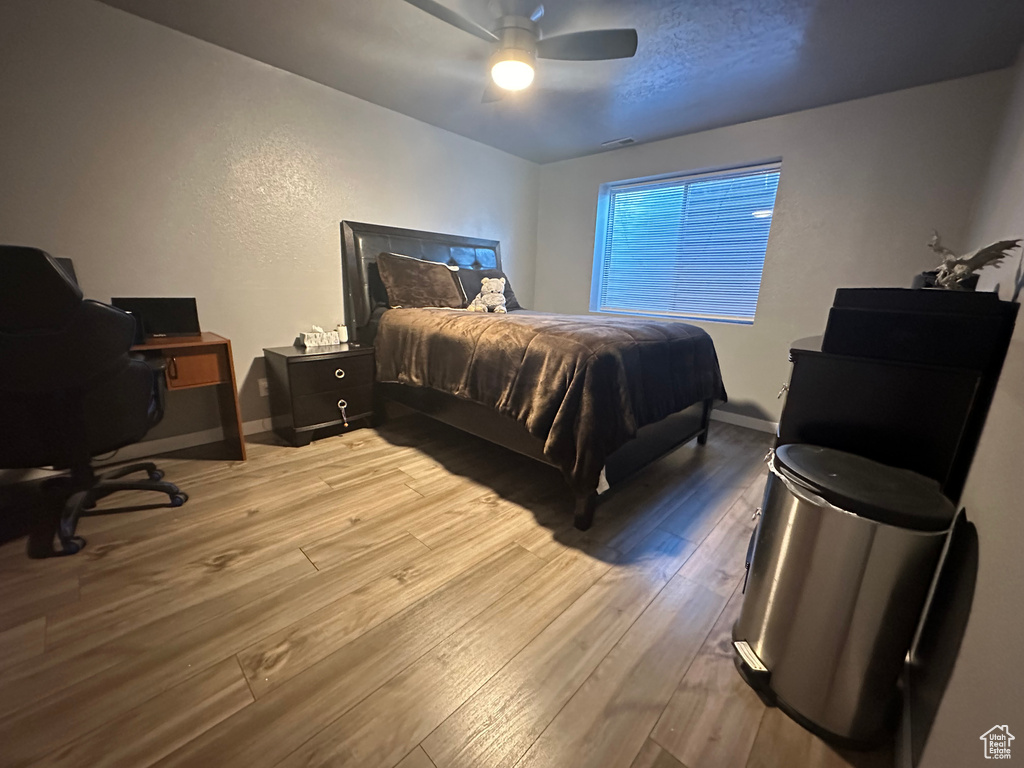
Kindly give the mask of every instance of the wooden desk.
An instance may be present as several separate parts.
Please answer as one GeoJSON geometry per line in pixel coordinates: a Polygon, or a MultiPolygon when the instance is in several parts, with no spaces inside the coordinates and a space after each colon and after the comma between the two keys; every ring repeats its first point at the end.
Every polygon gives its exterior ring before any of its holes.
{"type": "Polygon", "coordinates": [[[157,354],[166,360],[166,378],[168,390],[179,390],[218,385],[222,421],[226,439],[237,448],[237,457],[243,460],[247,459],[230,340],[214,333],[204,332],[200,336],[157,338],[132,347],[132,351],[147,354],[157,354]]]}

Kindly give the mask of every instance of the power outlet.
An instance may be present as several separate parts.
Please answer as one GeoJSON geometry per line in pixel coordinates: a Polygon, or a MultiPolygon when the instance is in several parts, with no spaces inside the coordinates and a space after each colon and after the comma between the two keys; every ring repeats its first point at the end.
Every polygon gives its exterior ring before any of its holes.
{"type": "Polygon", "coordinates": [[[259,396],[262,398],[269,397],[268,384],[268,380],[265,378],[259,378],[258,381],[259,396]]]}

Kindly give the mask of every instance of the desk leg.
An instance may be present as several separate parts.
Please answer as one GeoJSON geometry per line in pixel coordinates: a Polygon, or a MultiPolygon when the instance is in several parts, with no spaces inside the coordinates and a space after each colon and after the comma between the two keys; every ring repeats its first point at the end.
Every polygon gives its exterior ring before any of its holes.
{"type": "Polygon", "coordinates": [[[236,444],[238,459],[246,460],[246,448],[238,395],[233,358],[230,341],[225,343],[225,352],[227,357],[229,380],[219,387],[220,402],[222,419],[225,430],[225,436],[228,441],[236,444]]]}

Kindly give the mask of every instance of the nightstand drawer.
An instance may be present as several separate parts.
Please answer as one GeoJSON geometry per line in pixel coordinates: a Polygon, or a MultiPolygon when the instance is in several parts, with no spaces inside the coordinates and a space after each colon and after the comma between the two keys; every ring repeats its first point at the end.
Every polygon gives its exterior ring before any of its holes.
{"type": "Polygon", "coordinates": [[[296,396],[293,402],[293,411],[294,427],[299,428],[339,421],[343,418],[339,403],[343,402],[346,406],[346,413],[349,420],[370,414],[373,409],[373,386],[353,387],[337,387],[333,392],[322,392],[296,396]]]}
{"type": "Polygon", "coordinates": [[[299,396],[336,391],[340,386],[361,388],[371,386],[375,376],[373,355],[361,354],[317,360],[293,361],[289,364],[289,375],[292,392],[297,401],[299,396]]]}

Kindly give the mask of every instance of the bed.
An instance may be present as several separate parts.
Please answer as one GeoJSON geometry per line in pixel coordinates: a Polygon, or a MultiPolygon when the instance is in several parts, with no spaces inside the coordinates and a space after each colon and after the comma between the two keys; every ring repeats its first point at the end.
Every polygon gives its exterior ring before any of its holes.
{"type": "Polygon", "coordinates": [[[712,404],[726,398],[713,342],[703,330],[683,323],[666,323],[636,318],[555,315],[516,309],[505,315],[471,313],[452,309],[389,309],[376,261],[380,253],[393,253],[477,271],[501,269],[500,243],[496,241],[344,221],[342,225],[342,257],[346,323],[353,341],[375,346],[379,396],[559,469],[575,496],[574,525],[583,531],[591,526],[598,497],[659,457],[690,440],[706,443],[712,404]]]}

